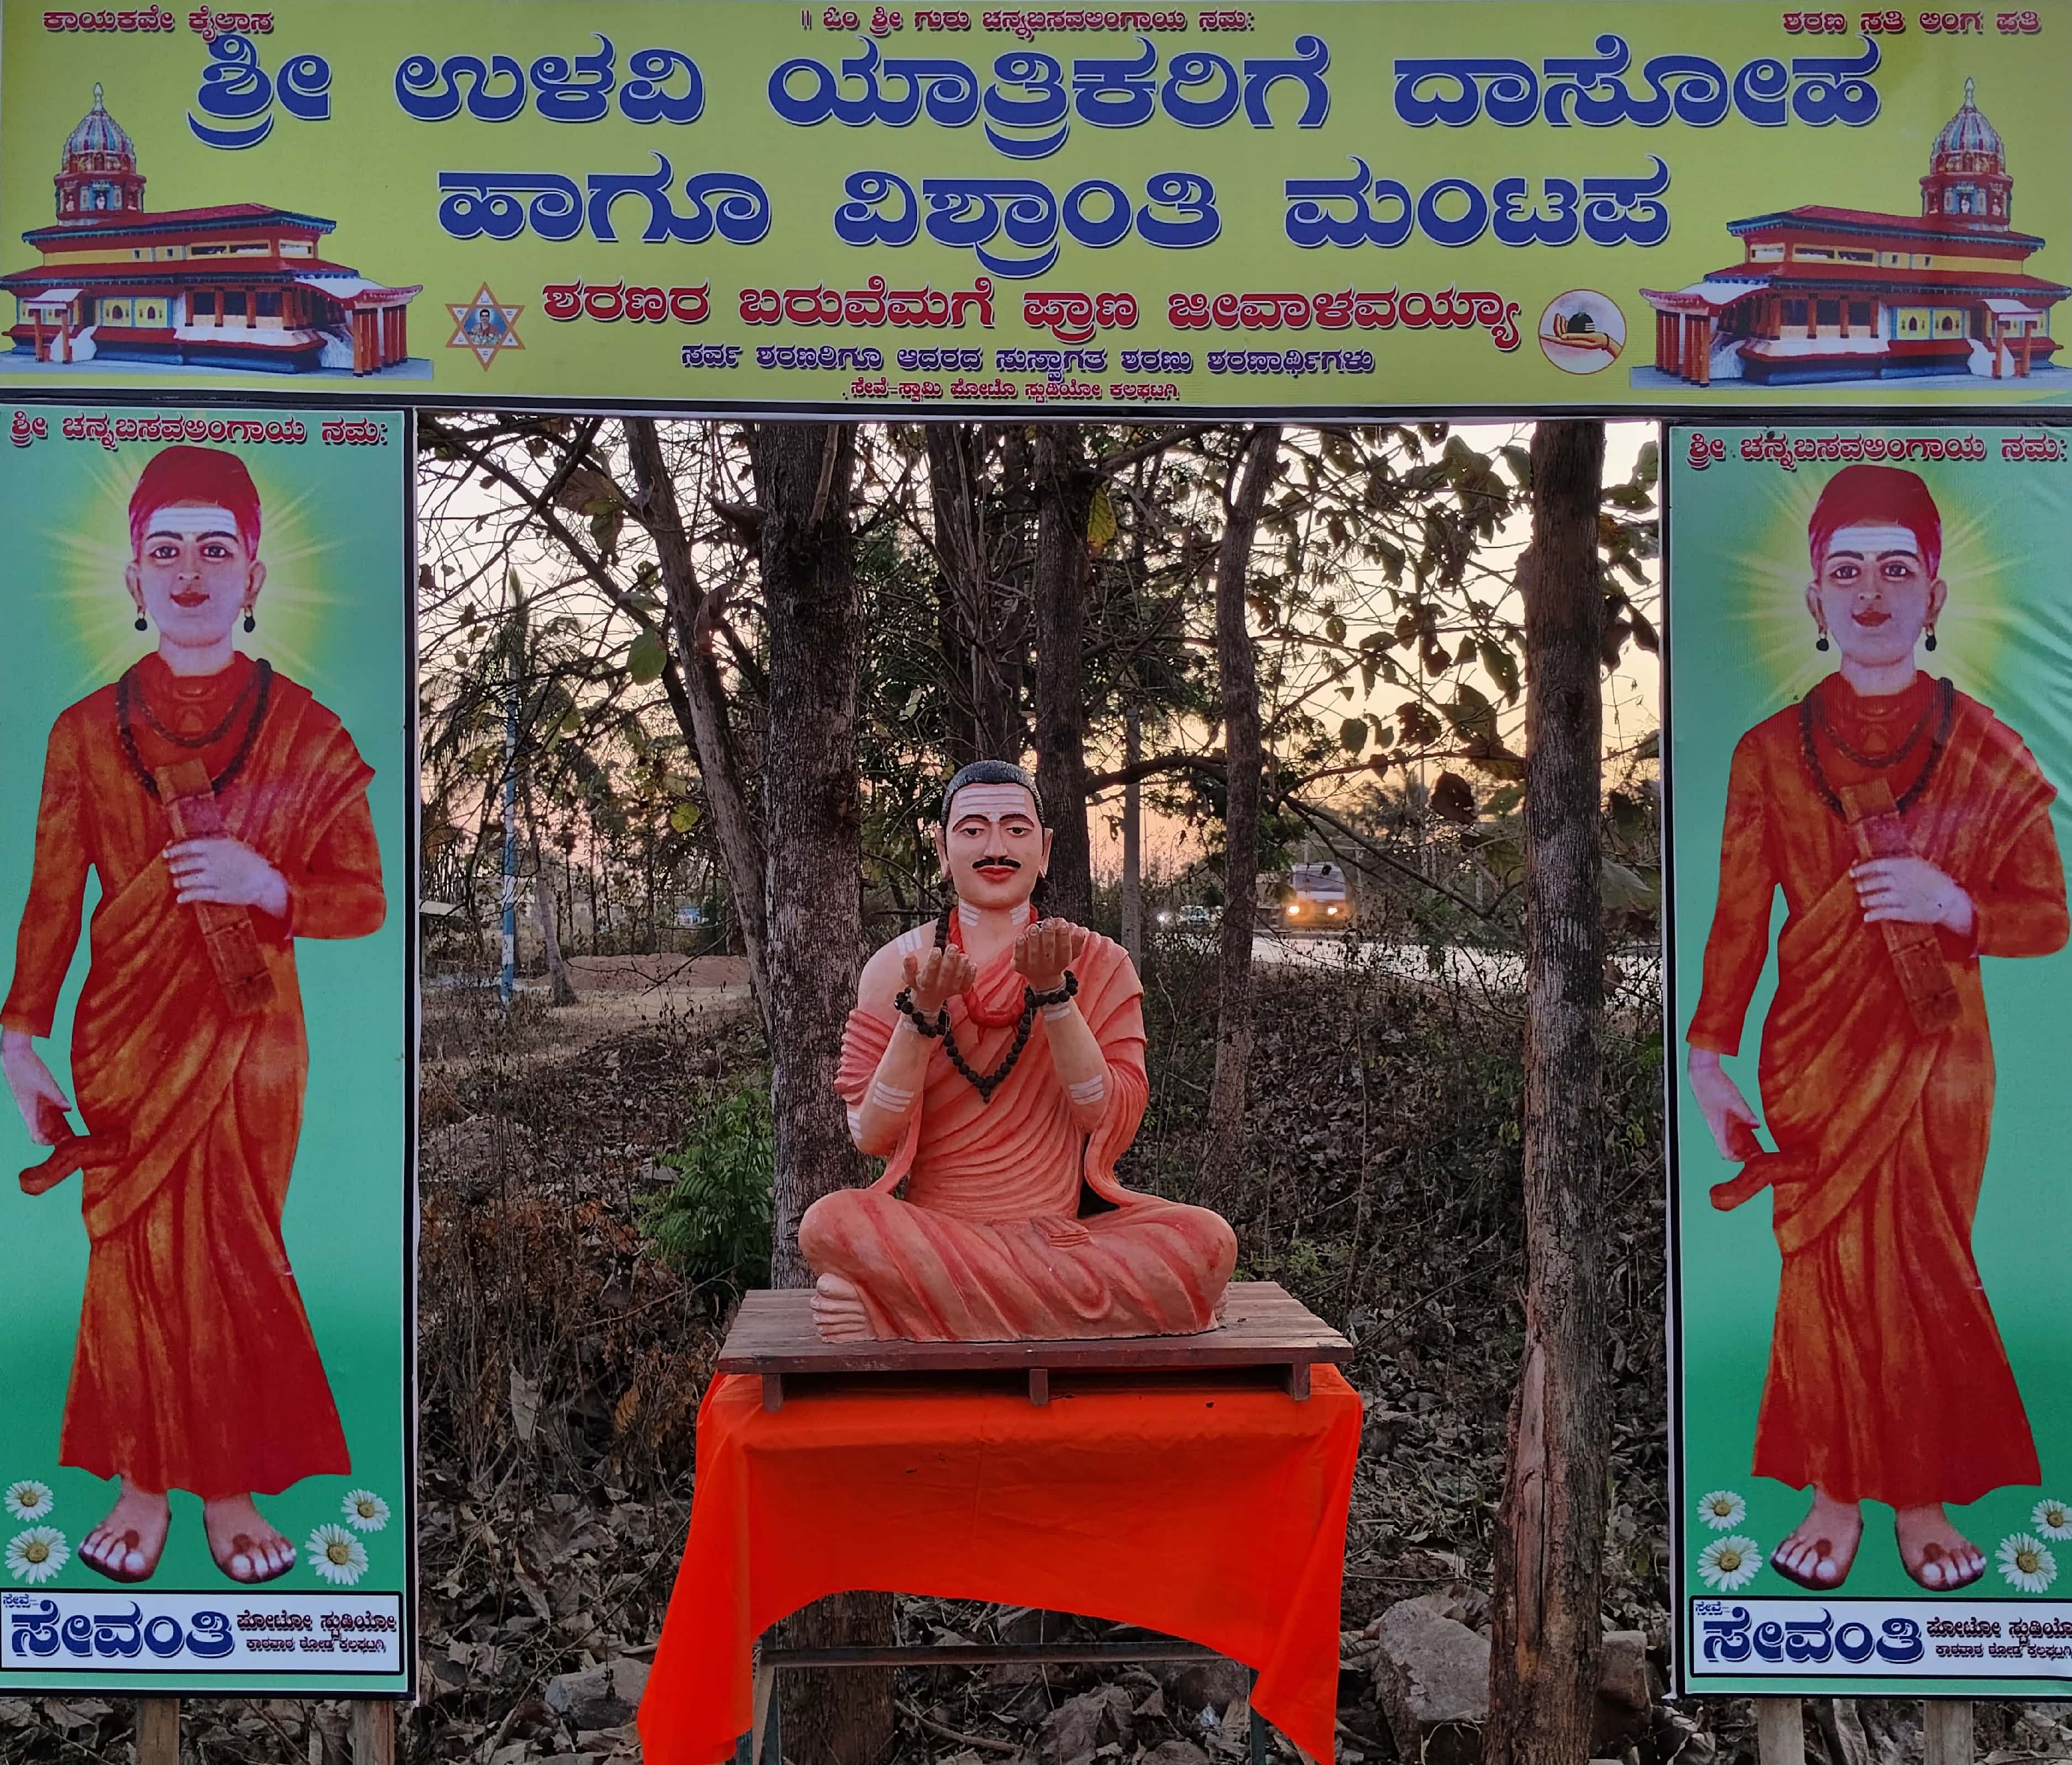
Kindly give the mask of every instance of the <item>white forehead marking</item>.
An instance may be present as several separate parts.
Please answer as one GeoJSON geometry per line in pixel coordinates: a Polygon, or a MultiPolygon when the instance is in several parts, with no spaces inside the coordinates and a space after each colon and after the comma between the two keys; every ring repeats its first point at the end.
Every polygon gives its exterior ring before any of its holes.
{"type": "Polygon", "coordinates": [[[952,825],[974,815],[989,820],[1003,820],[1017,815],[1033,821],[1035,818],[1029,792],[1022,786],[1009,783],[981,783],[966,785],[957,792],[953,800],[952,825]]]}
{"type": "Polygon", "coordinates": [[[165,505],[151,513],[146,524],[146,535],[166,533],[184,536],[218,533],[236,538],[240,533],[236,517],[227,509],[214,506],[165,505]]]}
{"type": "Polygon", "coordinates": [[[1919,557],[1920,543],[1913,531],[1905,527],[1879,525],[1860,525],[1839,529],[1827,541],[1827,553],[1830,555],[1837,551],[1858,552],[1868,557],[1891,553],[1902,553],[1919,557]]]}

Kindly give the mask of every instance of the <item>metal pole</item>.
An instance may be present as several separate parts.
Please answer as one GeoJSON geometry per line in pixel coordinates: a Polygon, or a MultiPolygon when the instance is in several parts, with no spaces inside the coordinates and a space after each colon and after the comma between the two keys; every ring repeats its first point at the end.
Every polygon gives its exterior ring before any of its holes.
{"type": "Polygon", "coordinates": [[[511,676],[507,695],[503,789],[503,841],[500,899],[501,914],[500,997],[508,1011],[515,997],[516,892],[516,863],[515,764],[518,712],[516,658],[510,659],[511,676]]]}

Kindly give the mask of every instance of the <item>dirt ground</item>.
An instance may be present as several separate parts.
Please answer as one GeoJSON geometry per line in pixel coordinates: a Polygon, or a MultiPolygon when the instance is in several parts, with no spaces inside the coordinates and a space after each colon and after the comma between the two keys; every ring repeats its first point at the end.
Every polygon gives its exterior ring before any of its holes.
{"type": "MultiPolygon", "coordinates": [[[[577,979],[584,1002],[556,1012],[531,988],[508,1016],[482,987],[430,989],[424,1003],[420,1334],[421,1669],[419,1701],[400,1718],[401,1765],[629,1765],[639,1756],[633,1718],[672,1586],[690,1508],[696,1416],[730,1308],[725,1290],[693,1286],[652,1256],[639,1228],[645,1204],[675,1181],[659,1158],[687,1144],[727,1096],[768,1082],[746,986],[725,973],[643,972],[627,964],[577,979]]],[[[1485,1627],[1490,1530],[1502,1471],[1506,1403],[1519,1346],[1518,1023],[1485,1000],[1378,973],[1279,972],[1264,981],[1253,1078],[1255,1171],[1231,1194],[1200,1192],[1199,1117],[1213,1052],[1213,966],[1173,961],[1147,973],[1152,1105],[1124,1180],[1223,1209],[1239,1231],[1242,1274],[1279,1280],[1358,1342],[1350,1377],[1370,1406],[1348,1533],[1336,1765],[1396,1759],[1373,1677],[1379,1620],[1396,1602],[1424,1597],[1471,1627],[1485,1627]]],[[[1614,1432],[1605,1598],[1607,1626],[1641,1634],[1658,1693],[1667,1655],[1659,1052],[1649,1001],[1623,1000],[1606,1043],[1605,1237],[1614,1432]]],[[[1102,1765],[1235,1765],[1243,1757],[1242,1674],[1200,1668],[905,1672],[896,1686],[897,1765],[1075,1765],[1060,1749],[1100,1706],[1102,1765]]],[[[224,1698],[184,1706],[187,1765],[345,1765],[344,1706],[224,1698]]],[[[0,1701],[0,1759],[8,1765],[130,1760],[130,1706],[84,1698],[0,1701]]],[[[1753,1765],[1749,1706],[1657,1703],[1601,1753],[1626,1765],[1753,1765]]],[[[1832,1701],[1807,1711],[1811,1765],[1903,1765],[1922,1755],[1918,1704],[1832,1701]]],[[[1069,1615],[902,1597],[897,1614],[902,1640],[1100,1640],[1112,1627],[1069,1615]]],[[[1996,1765],[2072,1757],[2062,1705],[1979,1705],[1980,1758],[1996,1765]]]]}

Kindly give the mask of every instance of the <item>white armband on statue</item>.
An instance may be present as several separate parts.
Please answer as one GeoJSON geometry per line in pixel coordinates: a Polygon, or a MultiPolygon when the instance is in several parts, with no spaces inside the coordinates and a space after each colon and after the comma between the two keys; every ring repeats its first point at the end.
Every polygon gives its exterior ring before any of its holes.
{"type": "Polygon", "coordinates": [[[1077,1008],[1072,1000],[1068,999],[1045,1006],[1042,1009],[1042,1014],[1046,1021],[1059,1021],[1075,1011],[1077,1008]]]}
{"type": "Polygon", "coordinates": [[[859,1107],[851,1106],[846,1110],[847,1123],[853,1139],[858,1136],[861,1130],[861,1112],[859,1107]]]}
{"type": "Polygon", "coordinates": [[[1107,1088],[1106,1077],[1104,1073],[1067,1086],[1067,1094],[1073,1103],[1085,1105],[1097,1105],[1104,1100],[1107,1088]]]}

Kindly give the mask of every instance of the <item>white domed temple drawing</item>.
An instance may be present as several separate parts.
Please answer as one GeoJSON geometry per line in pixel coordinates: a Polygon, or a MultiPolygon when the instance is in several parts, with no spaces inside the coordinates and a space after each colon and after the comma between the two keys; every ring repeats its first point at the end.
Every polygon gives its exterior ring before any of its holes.
{"type": "Polygon", "coordinates": [[[56,222],[22,236],[43,253],[41,266],[0,276],[0,288],[15,297],[16,322],[8,331],[16,354],[57,364],[97,360],[298,373],[324,370],[365,375],[393,368],[408,360],[406,307],[421,288],[384,286],[319,255],[319,243],[335,225],[328,220],[248,202],[150,213],[144,207],[145,180],[131,138],[107,109],[101,85],[94,85],[92,107],[67,138],[56,183],[56,222]]]}
{"type": "Polygon", "coordinates": [[[2025,379],[2060,347],[2049,335],[2050,309],[2072,289],[2022,273],[2021,265],[2045,241],[2012,228],[2012,189],[2003,138],[1976,105],[1974,82],[1967,79],[1963,104],[1935,138],[1916,216],[1811,205],[1731,222],[1728,230],[1743,241],[1744,258],[1678,290],[1641,290],[1656,315],[1655,369],[1694,385],[1737,378],[1778,385],[1930,375],[2025,379]]]}

